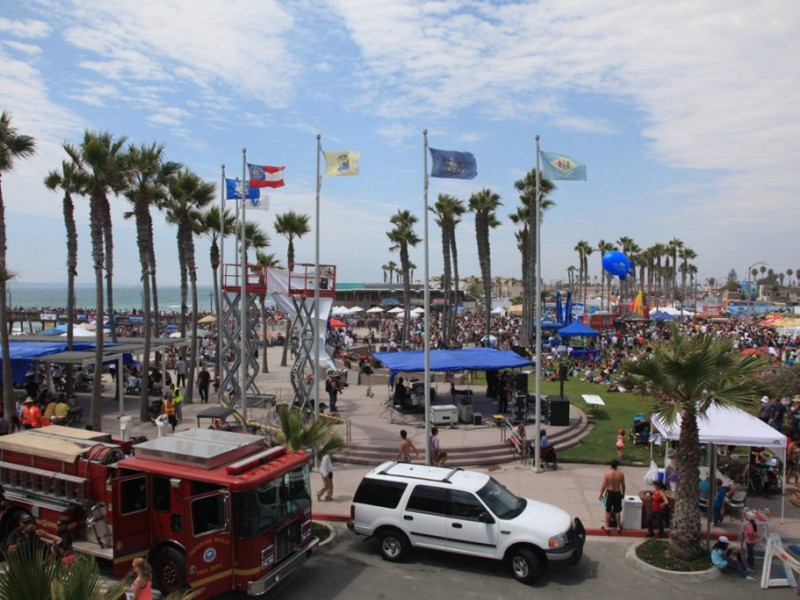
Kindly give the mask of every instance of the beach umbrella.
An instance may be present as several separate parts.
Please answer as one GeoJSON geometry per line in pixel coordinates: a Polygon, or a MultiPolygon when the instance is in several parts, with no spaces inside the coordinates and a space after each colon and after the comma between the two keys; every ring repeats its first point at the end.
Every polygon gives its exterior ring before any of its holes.
{"type": "Polygon", "coordinates": [[[216,322],[216,317],[212,315],[208,315],[198,320],[198,324],[204,324],[216,322]]]}
{"type": "Polygon", "coordinates": [[[338,316],[349,315],[350,311],[347,307],[343,306],[336,306],[338,307],[333,307],[331,310],[331,315],[338,316]]]}
{"type": "Polygon", "coordinates": [[[351,308],[350,308],[349,312],[352,313],[364,312],[364,309],[358,306],[356,306],[351,308]]]}
{"type": "Polygon", "coordinates": [[[416,307],[409,312],[413,313],[418,314],[426,312],[424,311],[426,310],[422,307],[416,307]]]}
{"type": "Polygon", "coordinates": [[[384,311],[384,309],[380,307],[374,307],[369,309],[365,312],[370,313],[383,313],[384,311]]]}
{"type": "Polygon", "coordinates": [[[329,322],[331,327],[338,328],[344,328],[347,326],[344,322],[340,320],[335,318],[331,318],[329,322]]]}
{"type": "Polygon", "coordinates": [[[394,308],[389,310],[388,313],[393,314],[403,313],[404,311],[404,309],[400,307],[396,307],[394,308]]]}

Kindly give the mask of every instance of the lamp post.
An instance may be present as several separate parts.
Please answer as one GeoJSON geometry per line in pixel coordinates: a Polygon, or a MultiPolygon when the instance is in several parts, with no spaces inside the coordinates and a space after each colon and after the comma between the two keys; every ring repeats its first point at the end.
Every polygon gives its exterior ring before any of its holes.
{"type": "Polygon", "coordinates": [[[752,322],[752,302],[751,279],[751,273],[753,268],[760,265],[764,265],[767,263],[764,261],[758,261],[748,267],[747,271],[748,279],[747,294],[748,292],[747,317],[748,324],[752,322]]]}
{"type": "Polygon", "coordinates": [[[214,305],[213,307],[214,294],[212,290],[211,292],[209,292],[210,313],[214,314],[214,305]]]}

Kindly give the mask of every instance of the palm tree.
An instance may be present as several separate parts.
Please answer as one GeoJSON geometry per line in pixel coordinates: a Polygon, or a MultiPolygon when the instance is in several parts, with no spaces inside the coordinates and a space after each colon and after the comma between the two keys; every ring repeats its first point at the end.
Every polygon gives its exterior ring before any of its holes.
{"type": "Polygon", "coordinates": [[[489,189],[485,188],[469,197],[469,210],[475,214],[475,228],[479,262],[484,295],[485,327],[485,334],[488,345],[490,332],[491,306],[491,263],[489,230],[499,225],[495,212],[502,204],[500,196],[489,189]]]}
{"type": "MultiPolygon", "coordinates": [[[[266,293],[259,296],[260,306],[260,321],[262,324],[262,361],[261,370],[264,374],[269,372],[267,353],[268,341],[266,327],[266,293]]],[[[263,270],[266,276],[266,268],[280,268],[280,261],[276,258],[274,254],[266,254],[257,249],[256,254],[256,263],[259,268],[263,270]]]]}
{"type": "MultiPolygon", "coordinates": [[[[534,277],[536,258],[535,253],[537,242],[531,223],[531,206],[536,205],[536,169],[531,169],[523,179],[516,181],[514,185],[522,205],[512,217],[512,221],[523,225],[517,234],[518,246],[522,255],[523,311],[523,337],[528,342],[532,339],[535,329],[533,313],[533,305],[536,283],[534,277]]],[[[541,225],[545,211],[556,204],[547,197],[557,188],[551,181],[541,177],[539,188],[540,194],[538,216],[541,225]]]]}
{"type": "Polygon", "coordinates": [[[579,254],[579,280],[583,285],[583,302],[585,306],[588,286],[588,258],[593,252],[593,248],[589,242],[581,239],[576,245],[574,249],[579,254]]]}
{"type": "Polygon", "coordinates": [[[235,218],[226,207],[223,212],[221,223],[219,208],[215,205],[202,215],[202,233],[210,242],[210,264],[213,272],[214,290],[214,296],[217,300],[218,323],[217,350],[215,354],[215,373],[221,373],[221,344],[222,340],[220,331],[222,314],[221,308],[222,304],[219,286],[220,248],[219,243],[224,236],[233,233],[235,226],[235,218]]]}
{"type": "Polygon", "coordinates": [[[306,421],[302,410],[282,406],[277,410],[280,422],[280,430],[277,441],[288,446],[293,450],[310,449],[319,457],[337,452],[345,448],[346,444],[334,427],[334,422],[323,416],[314,420],[306,421]]]}
{"type": "MultiPolygon", "coordinates": [[[[397,213],[390,218],[390,223],[394,226],[387,234],[391,244],[390,251],[398,251],[400,258],[401,270],[403,278],[404,316],[401,345],[404,349],[409,338],[410,316],[410,268],[409,247],[414,247],[421,241],[414,230],[414,226],[418,219],[410,211],[398,209],[397,213]]],[[[429,314],[424,316],[429,319],[429,314]]]]}
{"type": "MultiPolygon", "coordinates": [[[[46,177],[44,181],[45,186],[51,190],[59,189],[63,191],[62,209],[65,223],[66,233],[67,259],[66,263],[67,269],[67,351],[73,351],[73,334],[72,325],[75,321],[75,279],[77,275],[78,245],[78,237],[74,214],[74,203],[72,199],[72,193],[79,193],[80,187],[80,174],[73,163],[66,161],[62,161],[61,172],[51,171],[46,177]]],[[[66,389],[67,397],[71,396],[73,388],[73,369],[70,363],[66,371],[66,389]]]]}
{"type": "Polygon", "coordinates": [[[5,415],[13,415],[16,411],[15,400],[13,388],[13,375],[11,363],[8,323],[7,288],[7,281],[13,278],[13,273],[7,268],[7,238],[5,216],[5,206],[2,190],[2,180],[3,174],[12,170],[15,160],[30,157],[35,153],[35,143],[32,137],[25,135],[19,134],[16,128],[12,127],[10,114],[4,111],[0,115],[0,297],[0,335],[2,347],[2,372],[5,415]]]}
{"type": "Polygon", "coordinates": [[[669,252],[665,244],[657,243],[650,247],[652,253],[653,267],[653,274],[657,300],[656,303],[658,305],[661,299],[663,291],[663,284],[664,272],[662,269],[662,258],[669,252]]]}
{"type": "Polygon", "coordinates": [[[671,338],[654,347],[654,353],[625,363],[622,369],[626,380],[633,390],[657,400],[654,413],[673,424],[680,414],[681,421],[677,459],[678,475],[675,510],[671,519],[670,555],[688,561],[697,558],[705,553],[700,540],[700,511],[698,507],[698,486],[700,455],[698,420],[713,406],[735,406],[746,410],[755,408],[761,375],[768,367],[767,357],[743,356],[734,350],[732,341],[707,334],[692,336],[684,335],[674,324],[671,328],[671,338]]]}
{"type": "Polygon", "coordinates": [[[150,207],[163,205],[167,195],[167,186],[180,170],[179,163],[164,160],[164,146],[155,144],[138,146],[129,148],[130,173],[130,187],[125,192],[125,196],[133,206],[133,211],[127,214],[135,217],[141,275],[144,325],[144,338],[143,361],[141,371],[140,402],[140,422],[149,421],[149,368],[153,330],[151,326],[152,315],[151,294],[151,286],[152,280],[150,270],[152,263],[151,256],[154,252],[154,245],[150,207]]]}
{"type": "Polygon", "coordinates": [[[788,276],[789,286],[791,286],[791,279],[794,274],[794,273],[793,269],[790,268],[786,270],[786,275],[788,276]]]}
{"type": "Polygon", "coordinates": [[[451,220],[449,226],[449,237],[450,253],[452,265],[453,299],[451,303],[450,321],[448,330],[452,336],[455,329],[455,323],[458,312],[458,307],[460,303],[458,256],[458,251],[456,239],[456,228],[461,222],[461,218],[466,211],[466,208],[461,200],[454,198],[454,201],[450,207],[451,215],[451,220]]]}
{"type": "Polygon", "coordinates": [[[95,308],[96,318],[94,363],[96,372],[93,383],[90,417],[90,423],[97,432],[101,429],[102,405],[101,371],[103,362],[103,349],[104,341],[103,330],[104,300],[103,278],[104,268],[109,264],[106,260],[104,243],[110,239],[104,231],[111,228],[108,197],[110,193],[122,193],[127,187],[127,158],[123,150],[127,139],[123,136],[116,138],[109,132],[93,132],[85,131],[83,140],[78,148],[70,144],[65,144],[64,149],[82,177],[80,189],[81,194],[89,195],[90,201],[90,225],[93,265],[95,273],[95,308]]]}
{"type": "Polygon", "coordinates": [[[607,277],[609,281],[609,290],[611,286],[611,276],[606,273],[602,266],[602,261],[603,257],[606,253],[615,249],[614,244],[603,240],[599,240],[597,250],[599,251],[601,259],[600,291],[601,302],[600,307],[601,312],[603,310],[605,297],[604,294],[604,285],[607,277]]]}
{"type": "MultiPolygon", "coordinates": [[[[309,223],[310,217],[306,214],[301,214],[294,211],[288,211],[288,212],[277,215],[274,224],[275,232],[287,238],[288,242],[287,251],[287,267],[290,272],[294,270],[295,258],[294,238],[300,239],[311,231],[309,223]]],[[[294,325],[289,319],[287,319],[285,339],[281,361],[281,366],[286,366],[288,361],[288,350],[291,331],[294,325]]]]}
{"type": "MultiPolygon", "coordinates": [[[[167,222],[178,226],[177,240],[181,275],[181,301],[182,307],[181,332],[185,336],[186,303],[187,293],[186,287],[187,275],[191,286],[192,302],[192,325],[188,377],[186,385],[185,402],[190,405],[193,400],[194,381],[197,359],[198,299],[194,236],[202,230],[202,210],[213,201],[215,194],[215,184],[204,182],[199,176],[184,168],[169,184],[169,196],[166,202],[167,222]]],[[[181,348],[181,355],[185,358],[185,348],[181,348]]]]}
{"type": "Polygon", "coordinates": [[[683,248],[684,244],[679,238],[674,238],[667,243],[667,248],[668,254],[671,258],[672,267],[670,284],[671,288],[671,292],[673,300],[676,299],[677,285],[677,267],[678,255],[681,248],[683,248]]]}
{"type": "Polygon", "coordinates": [[[689,274],[689,261],[698,257],[694,250],[686,246],[684,246],[679,249],[679,258],[682,260],[680,269],[681,275],[681,299],[682,303],[685,302],[686,296],[686,285],[687,277],[689,274]]]}
{"type": "Polygon", "coordinates": [[[389,284],[392,285],[394,280],[394,276],[398,271],[397,264],[393,261],[389,261],[386,266],[388,270],[389,278],[389,284]]]}
{"type": "Polygon", "coordinates": [[[448,345],[451,337],[450,326],[451,297],[452,283],[452,264],[451,259],[450,232],[454,218],[454,207],[458,200],[452,196],[440,193],[435,204],[428,209],[434,214],[434,222],[440,227],[442,236],[442,248],[443,266],[442,289],[444,301],[442,316],[442,336],[444,343],[448,345]]]}

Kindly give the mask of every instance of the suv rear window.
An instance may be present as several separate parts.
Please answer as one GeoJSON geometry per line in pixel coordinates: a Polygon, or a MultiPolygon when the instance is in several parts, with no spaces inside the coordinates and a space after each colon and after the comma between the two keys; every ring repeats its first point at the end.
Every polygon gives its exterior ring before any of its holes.
{"type": "Polygon", "coordinates": [[[386,481],[382,480],[365,478],[362,481],[355,494],[353,502],[359,504],[364,504],[393,509],[397,507],[402,496],[407,486],[405,482],[386,481]]]}

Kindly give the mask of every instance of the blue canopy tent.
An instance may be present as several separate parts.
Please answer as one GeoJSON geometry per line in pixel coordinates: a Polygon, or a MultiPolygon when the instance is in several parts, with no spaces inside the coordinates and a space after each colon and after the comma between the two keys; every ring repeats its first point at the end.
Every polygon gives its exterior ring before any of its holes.
{"type": "MultiPolygon", "coordinates": [[[[502,351],[490,348],[471,348],[458,350],[435,350],[430,352],[430,371],[493,370],[531,366],[533,363],[512,351],[502,351]]],[[[374,353],[374,357],[383,363],[391,372],[391,379],[397,372],[424,372],[424,351],[407,351],[405,352],[382,352],[374,353]]]]}
{"type": "Polygon", "coordinates": [[[669,313],[661,311],[654,311],[649,315],[652,320],[659,321],[677,321],[678,317],[669,313]]]}
{"type": "Polygon", "coordinates": [[[553,320],[546,317],[543,317],[541,321],[541,329],[544,331],[550,331],[557,330],[563,327],[563,324],[553,320]]]}
{"type": "MultiPolygon", "coordinates": [[[[66,340],[60,341],[21,341],[13,340],[9,342],[13,377],[14,384],[24,383],[34,361],[46,359],[46,357],[64,352],[67,348],[66,340]]],[[[96,345],[92,342],[73,342],[73,351],[86,351],[93,350],[96,345]]],[[[125,353],[123,357],[124,364],[130,364],[134,361],[132,355],[125,353]]],[[[119,344],[107,343],[104,348],[112,348],[119,344]]],[[[0,359],[3,351],[0,347],[0,359]]],[[[3,376],[0,372],[0,381],[3,376]]]]}
{"type": "Polygon", "coordinates": [[[574,321],[574,322],[558,330],[559,335],[563,337],[595,337],[599,335],[599,332],[585,325],[579,321],[574,321]]]}
{"type": "MultiPolygon", "coordinates": [[[[597,337],[600,333],[578,321],[573,321],[572,323],[558,330],[558,334],[563,338],[576,337],[597,337]]],[[[587,358],[591,360],[595,359],[595,350],[588,348],[573,347],[569,354],[575,358],[587,358]]]]}

